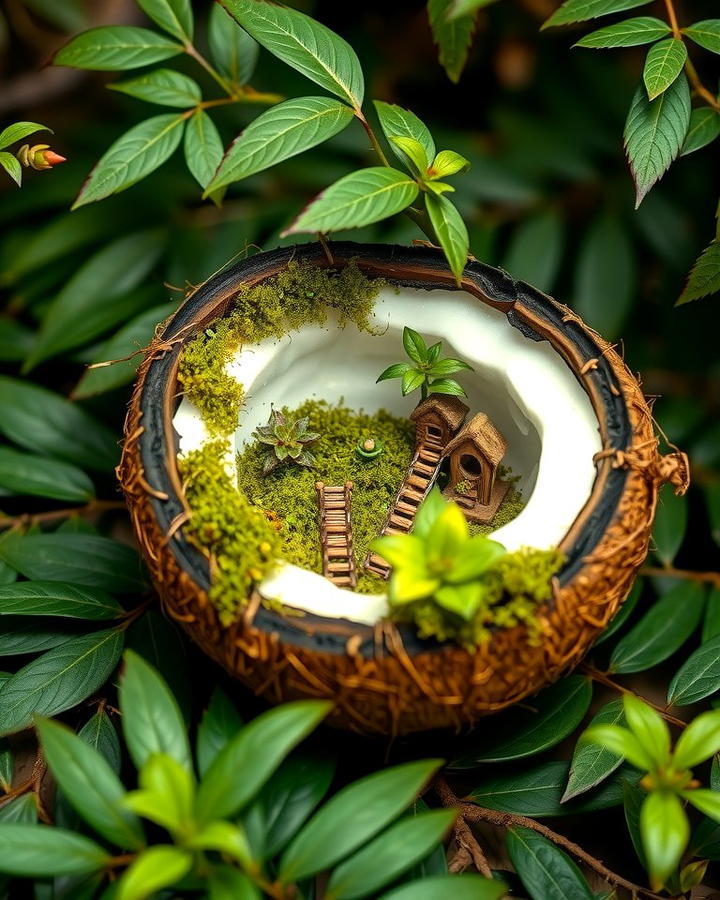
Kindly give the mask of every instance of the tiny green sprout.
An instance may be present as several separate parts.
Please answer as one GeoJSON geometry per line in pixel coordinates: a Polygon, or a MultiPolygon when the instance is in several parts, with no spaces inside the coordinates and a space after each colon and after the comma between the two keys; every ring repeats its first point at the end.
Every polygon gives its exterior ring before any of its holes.
{"type": "Polygon", "coordinates": [[[367,437],[357,442],[356,449],[356,455],[360,458],[366,460],[371,460],[380,456],[384,449],[383,444],[380,440],[372,437],[367,437]]]}
{"type": "Polygon", "coordinates": [[[306,449],[308,445],[314,442],[321,436],[317,433],[308,431],[308,417],[288,420],[279,410],[273,410],[267,424],[256,429],[254,435],[259,442],[269,446],[264,456],[263,474],[267,475],[283,464],[296,464],[310,468],[314,466],[315,459],[312,453],[306,449]]]}
{"type": "Polygon", "coordinates": [[[470,536],[468,524],[458,504],[445,501],[438,489],[434,488],[418,509],[412,534],[386,535],[375,540],[371,548],[393,566],[389,587],[389,602],[391,607],[400,607],[429,598],[449,616],[469,622],[476,614],[484,600],[484,587],[481,577],[507,553],[503,545],[483,535],[470,536]]]}
{"type": "Polygon", "coordinates": [[[470,365],[462,360],[451,358],[439,358],[443,342],[438,342],[429,347],[421,335],[406,325],[403,330],[403,346],[412,363],[397,363],[388,367],[378,376],[376,383],[395,378],[402,378],[401,390],[404,397],[419,388],[421,392],[421,398],[426,399],[430,393],[435,393],[466,396],[464,389],[456,380],[446,377],[462,370],[474,371],[470,365]]]}
{"type": "MultiPolygon", "coordinates": [[[[672,749],[669,728],[658,712],[632,694],[626,694],[622,700],[627,727],[609,724],[592,726],[581,736],[581,741],[600,745],[624,758],[635,767],[645,772],[639,784],[647,793],[640,812],[640,831],[652,888],[659,891],[673,877],[689,841],[690,827],[683,803],[688,802],[710,818],[720,823],[720,792],[703,788],[693,775],[692,768],[720,751],[720,709],[702,713],[687,726],[672,749]]],[[[686,880],[692,875],[684,870],[682,874],[686,880]]]]}

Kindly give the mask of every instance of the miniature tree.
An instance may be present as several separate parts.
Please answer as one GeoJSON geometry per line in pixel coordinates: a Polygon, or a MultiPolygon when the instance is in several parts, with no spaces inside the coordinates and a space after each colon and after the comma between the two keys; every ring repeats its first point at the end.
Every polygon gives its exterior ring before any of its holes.
{"type": "Polygon", "coordinates": [[[283,464],[296,464],[310,468],[314,467],[315,459],[312,453],[307,449],[308,445],[314,442],[320,437],[319,433],[308,431],[308,417],[288,420],[279,410],[272,410],[268,423],[255,429],[254,435],[259,442],[268,446],[264,457],[263,474],[267,475],[283,464]]]}
{"type": "Polygon", "coordinates": [[[455,379],[446,377],[462,370],[474,371],[469,364],[461,360],[452,358],[440,358],[442,342],[438,342],[429,347],[421,334],[406,326],[403,330],[403,346],[412,363],[396,363],[385,369],[377,378],[376,383],[395,378],[402,378],[401,390],[404,397],[419,387],[423,401],[431,393],[448,394],[458,396],[466,396],[466,392],[455,379]]]}

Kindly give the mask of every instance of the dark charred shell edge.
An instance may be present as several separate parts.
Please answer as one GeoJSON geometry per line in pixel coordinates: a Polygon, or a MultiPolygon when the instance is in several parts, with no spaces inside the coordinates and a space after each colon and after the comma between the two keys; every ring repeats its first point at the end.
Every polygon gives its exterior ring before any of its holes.
{"type": "MultiPolygon", "coordinates": [[[[329,265],[324,249],[316,243],[256,255],[211,278],[188,298],[164,329],[161,338],[168,340],[182,332],[183,336],[168,351],[154,359],[147,372],[140,402],[144,430],[140,440],[140,451],[146,480],[152,488],[168,497],[150,500],[160,528],[167,534],[173,520],[185,510],[167,466],[175,464],[178,441],[176,432],[166,436],[164,408],[168,378],[183,347],[208,321],[199,322],[200,311],[214,299],[226,298],[229,290],[247,280],[258,281],[294,260],[329,265]]],[[[573,347],[581,364],[596,359],[596,367],[582,377],[567,363],[586,392],[589,378],[594,383],[596,400],[602,411],[606,443],[619,450],[631,447],[633,432],[623,397],[616,389],[616,378],[592,332],[573,317],[564,322],[568,309],[524,282],[516,282],[506,272],[472,260],[465,269],[462,289],[472,292],[478,299],[504,312],[510,324],[531,340],[549,340],[558,352],[552,336],[560,332],[573,347]],[[547,335],[538,333],[538,320],[548,327],[547,335]]],[[[381,275],[397,286],[421,289],[455,289],[442,254],[433,248],[359,244],[346,242],[330,244],[333,260],[341,265],[353,260],[370,275],[381,275]]],[[[361,655],[371,657],[374,651],[373,628],[343,619],[332,619],[311,614],[291,618],[261,607],[254,618],[255,628],[277,633],[284,642],[344,654],[348,636],[361,635],[361,655]]],[[[558,575],[560,586],[566,586],[583,566],[583,559],[592,553],[615,515],[628,473],[617,467],[605,473],[604,489],[583,521],[570,546],[561,547],[568,560],[558,575]]],[[[184,538],[180,528],[168,544],[177,562],[202,590],[209,590],[208,559],[184,538]]],[[[404,625],[400,630],[406,652],[411,655],[431,649],[436,643],[419,639],[412,629],[404,625]]],[[[178,391],[173,390],[175,406],[179,403],[178,391]]]]}

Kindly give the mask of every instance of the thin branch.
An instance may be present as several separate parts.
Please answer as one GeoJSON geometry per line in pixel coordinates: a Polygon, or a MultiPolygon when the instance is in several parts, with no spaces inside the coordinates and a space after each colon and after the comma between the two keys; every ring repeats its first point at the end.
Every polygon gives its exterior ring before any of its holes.
{"type": "Polygon", "coordinates": [[[234,96],[235,92],[233,87],[209,62],[195,47],[192,43],[188,42],[185,46],[185,52],[199,64],[218,84],[230,97],[234,96]]]}
{"type": "MultiPolygon", "coordinates": [[[[717,111],[720,111],[720,103],[713,93],[703,84],[692,61],[688,58],[685,64],[685,69],[692,86],[696,94],[701,97],[713,108],[717,111]]],[[[669,24],[675,39],[685,41],[679,23],[673,0],[664,0],[669,24]]]]}
{"type": "MultiPolygon", "coordinates": [[[[492,878],[492,872],[484,853],[473,833],[461,813],[459,812],[454,827],[454,836],[459,849],[448,865],[451,873],[463,872],[471,863],[481,874],[488,878],[492,878]]],[[[437,793],[444,806],[452,808],[457,805],[457,799],[447,784],[443,779],[438,779],[434,786],[437,793]]]]}
{"type": "Polygon", "coordinates": [[[50,523],[75,516],[89,516],[112,510],[122,510],[126,508],[123,501],[93,500],[84,506],[67,508],[33,514],[24,513],[17,516],[0,517],[0,529],[27,527],[40,524],[50,523]]]}
{"type": "Polygon", "coordinates": [[[716,587],[720,587],[720,573],[707,571],[698,571],[679,569],[672,567],[661,567],[645,566],[640,569],[640,574],[645,576],[662,577],[667,577],[694,581],[702,583],[710,584],[716,587]]]}
{"type": "Polygon", "coordinates": [[[662,707],[637,693],[613,680],[608,674],[594,667],[590,662],[585,662],[580,666],[580,670],[584,672],[592,679],[622,694],[631,694],[638,697],[645,703],[650,706],[664,718],[668,722],[680,728],[684,729],[687,725],[684,721],[668,713],[666,707],[662,707]]]}

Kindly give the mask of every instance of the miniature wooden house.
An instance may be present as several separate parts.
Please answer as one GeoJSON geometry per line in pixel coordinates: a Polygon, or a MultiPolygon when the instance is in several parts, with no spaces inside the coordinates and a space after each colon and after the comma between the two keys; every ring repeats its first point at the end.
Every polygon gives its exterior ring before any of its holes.
{"type": "Polygon", "coordinates": [[[469,409],[465,403],[458,397],[451,395],[431,394],[410,413],[410,417],[416,424],[416,447],[425,444],[433,444],[445,447],[454,436],[465,420],[469,409]]]}
{"type": "Polygon", "coordinates": [[[478,413],[449,443],[445,449],[445,457],[449,460],[450,482],[445,494],[460,504],[469,520],[484,523],[491,522],[510,485],[497,479],[498,467],[507,449],[507,443],[485,413],[478,413]]]}

